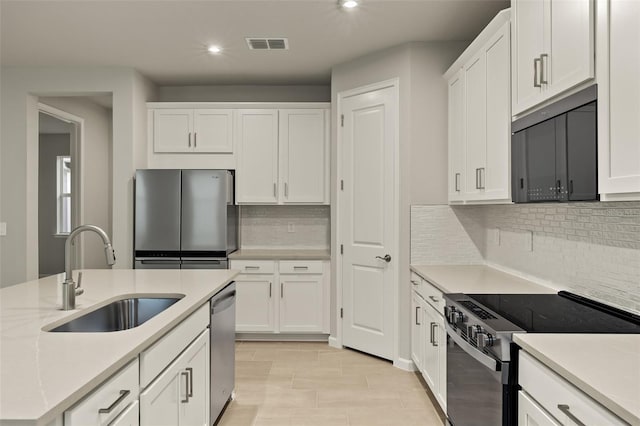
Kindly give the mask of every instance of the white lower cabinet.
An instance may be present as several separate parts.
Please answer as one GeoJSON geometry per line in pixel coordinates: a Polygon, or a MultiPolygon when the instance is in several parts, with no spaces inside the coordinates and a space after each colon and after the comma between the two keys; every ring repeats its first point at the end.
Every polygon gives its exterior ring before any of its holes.
{"type": "Polygon", "coordinates": [[[525,398],[525,405],[519,405],[519,419],[529,419],[527,423],[518,423],[522,425],[595,425],[620,426],[628,424],[566,380],[524,351],[519,351],[519,364],[518,383],[522,389],[519,399],[525,398]]]}
{"type": "Polygon", "coordinates": [[[139,383],[138,379],[139,365],[137,358],[92,392],[76,405],[68,410],[64,414],[64,426],[108,425],[120,414],[124,412],[131,404],[137,401],[139,392],[139,383]]]}
{"type": "Polygon", "coordinates": [[[269,261],[231,260],[230,268],[242,271],[236,278],[237,297],[236,306],[236,331],[246,333],[328,333],[328,262],[319,261],[269,261]]]}
{"type": "Polygon", "coordinates": [[[209,412],[209,330],[204,330],[202,334],[145,389],[140,396],[140,425],[149,426],[208,425],[209,412]]]}
{"type": "Polygon", "coordinates": [[[416,367],[420,372],[442,409],[446,412],[446,332],[444,326],[443,308],[444,304],[441,292],[426,281],[412,274],[412,310],[411,349],[412,359],[416,367]]]}
{"type": "Polygon", "coordinates": [[[137,426],[140,424],[139,419],[139,401],[134,401],[130,406],[112,422],[108,426],[137,426]]]}

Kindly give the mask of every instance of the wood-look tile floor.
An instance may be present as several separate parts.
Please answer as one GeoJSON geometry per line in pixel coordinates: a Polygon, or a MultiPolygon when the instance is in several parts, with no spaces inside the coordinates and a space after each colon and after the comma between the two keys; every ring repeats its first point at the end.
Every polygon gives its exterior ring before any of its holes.
{"type": "Polygon", "coordinates": [[[236,379],[235,398],[229,405],[219,422],[218,426],[414,426],[439,425],[443,424],[417,374],[395,368],[389,362],[351,350],[331,348],[325,343],[271,342],[238,342],[236,346],[236,379]]]}

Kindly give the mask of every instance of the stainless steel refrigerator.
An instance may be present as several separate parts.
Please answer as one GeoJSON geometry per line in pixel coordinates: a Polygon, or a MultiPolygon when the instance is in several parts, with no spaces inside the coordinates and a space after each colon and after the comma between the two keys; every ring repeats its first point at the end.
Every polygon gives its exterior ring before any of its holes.
{"type": "Polygon", "coordinates": [[[135,269],[224,269],[228,267],[228,255],[237,249],[238,229],[238,209],[234,202],[234,174],[227,170],[195,170],[149,169],[136,171],[135,180],[135,226],[134,245],[135,269]]]}

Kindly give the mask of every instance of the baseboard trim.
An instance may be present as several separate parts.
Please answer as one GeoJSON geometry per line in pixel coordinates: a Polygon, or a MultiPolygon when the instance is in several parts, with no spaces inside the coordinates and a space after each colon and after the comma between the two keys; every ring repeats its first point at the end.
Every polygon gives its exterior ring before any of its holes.
{"type": "Polygon", "coordinates": [[[412,360],[401,358],[397,358],[393,363],[394,367],[407,371],[416,371],[416,369],[415,365],[412,360]]]}
{"type": "Polygon", "coordinates": [[[329,336],[328,341],[329,346],[334,348],[341,349],[343,348],[341,344],[338,343],[338,339],[337,338],[333,336],[329,336]]]}
{"type": "Polygon", "coordinates": [[[237,332],[236,335],[236,341],[299,341],[306,342],[304,341],[313,342],[327,342],[328,336],[327,334],[315,334],[293,333],[289,334],[281,333],[259,333],[237,332]]]}

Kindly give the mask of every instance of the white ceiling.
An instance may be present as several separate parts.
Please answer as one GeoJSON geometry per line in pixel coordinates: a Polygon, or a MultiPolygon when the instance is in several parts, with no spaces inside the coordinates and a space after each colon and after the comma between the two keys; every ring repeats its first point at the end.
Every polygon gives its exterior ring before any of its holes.
{"type": "Polygon", "coordinates": [[[498,11],[509,6],[509,0],[362,0],[362,5],[354,10],[344,10],[338,7],[337,0],[202,0],[198,1],[180,0],[94,0],[74,1],[44,0],[40,1],[2,0],[0,15],[1,63],[5,66],[115,66],[134,67],[159,85],[200,84],[329,84],[331,66],[378,50],[411,41],[427,41],[472,40],[498,11]],[[249,51],[245,41],[246,37],[289,37],[290,51],[249,51]],[[206,52],[206,45],[219,44],[225,51],[215,57],[206,52]]]}

